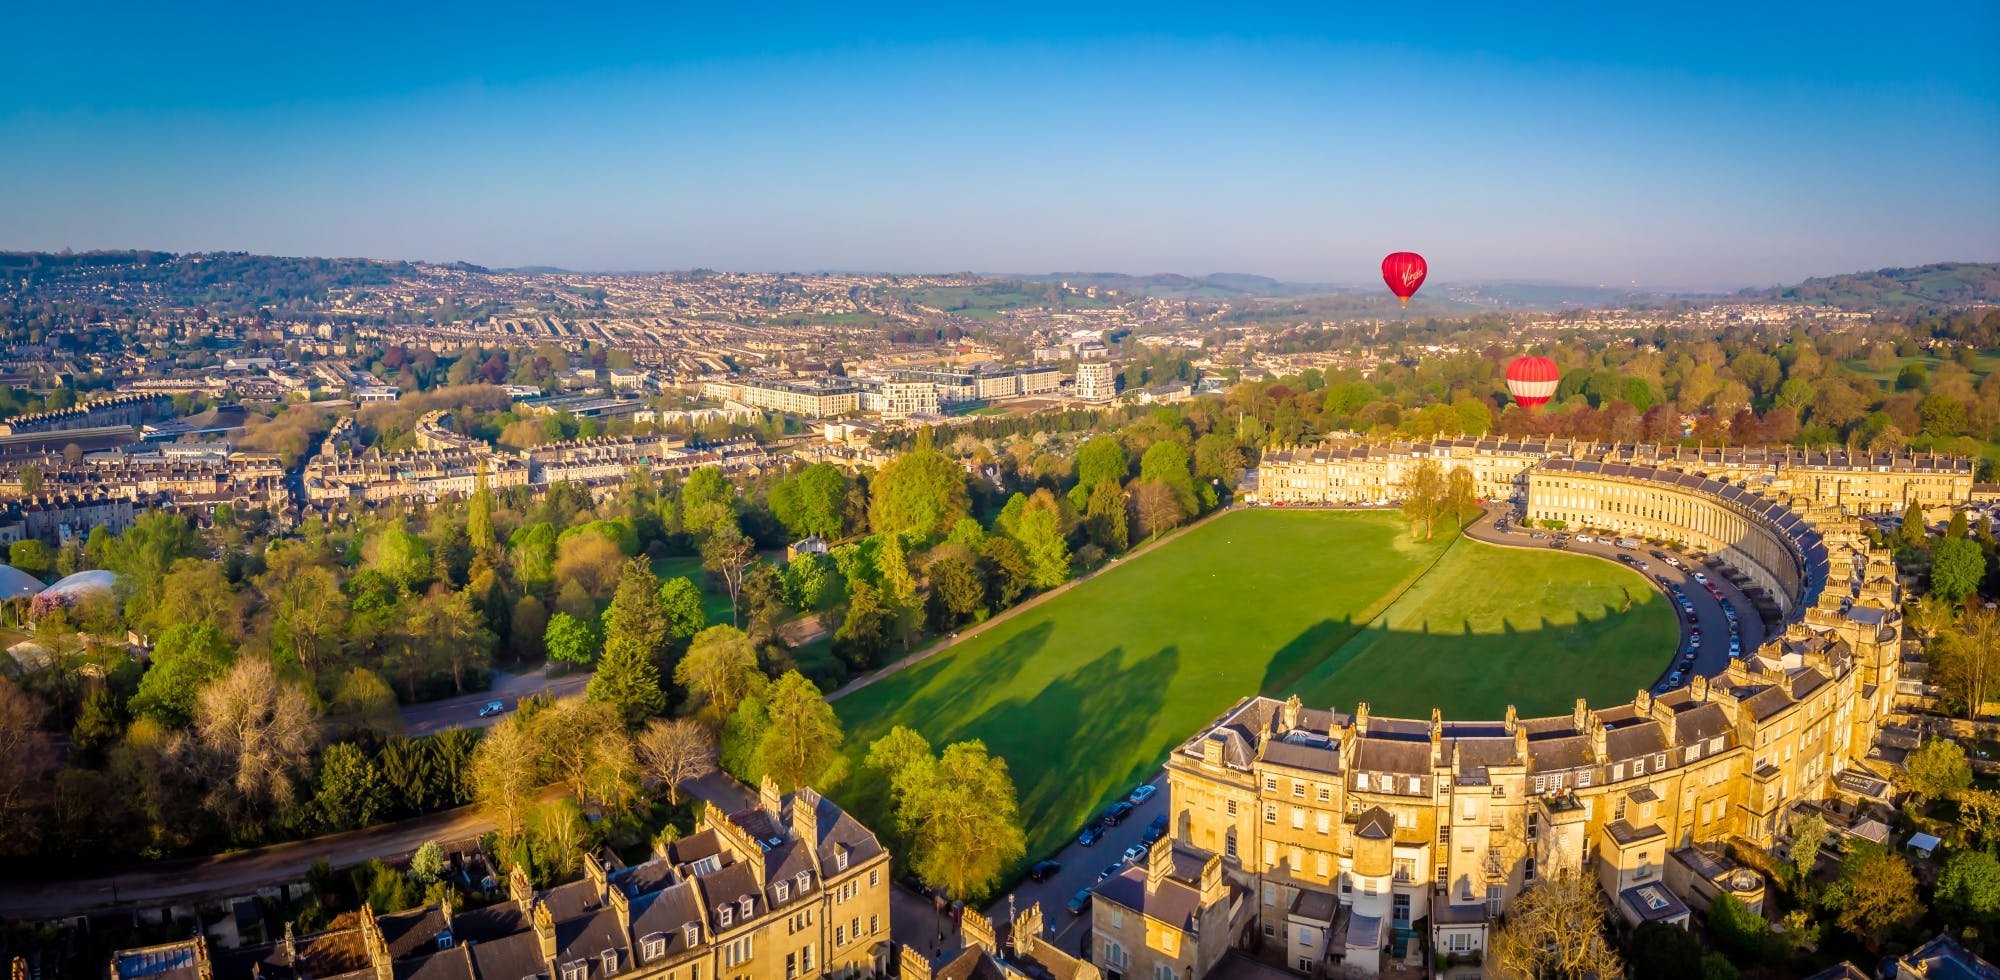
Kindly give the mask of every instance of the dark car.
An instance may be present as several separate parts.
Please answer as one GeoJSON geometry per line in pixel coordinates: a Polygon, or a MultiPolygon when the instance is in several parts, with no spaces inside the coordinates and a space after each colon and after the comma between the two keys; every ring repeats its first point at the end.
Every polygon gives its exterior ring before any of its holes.
{"type": "Polygon", "coordinates": [[[1121,858],[1121,861],[1108,866],[1100,871],[1095,880],[1102,881],[1121,872],[1125,866],[1121,858]]]}
{"type": "Polygon", "coordinates": [[[1116,826],[1120,824],[1124,818],[1130,814],[1134,808],[1132,804],[1123,800],[1107,808],[1103,815],[1102,820],[1103,825],[1107,827],[1116,826]]]}
{"type": "Polygon", "coordinates": [[[1660,550],[1655,549],[1649,551],[1649,556],[1657,560],[1666,560],[1668,556],[1660,550]]]}
{"type": "Polygon", "coordinates": [[[1565,549],[1567,545],[1567,542],[1560,540],[1553,540],[1547,546],[1554,549],[1565,549]]]}
{"type": "Polygon", "coordinates": [[[1036,881],[1043,881],[1060,871],[1062,866],[1059,861],[1051,860],[1044,860],[1037,863],[1031,868],[1030,877],[1036,881]]]}
{"type": "Polygon", "coordinates": [[[1066,905],[1072,915],[1081,915],[1091,902],[1092,894],[1090,889],[1086,888],[1077,891],[1066,905]]]}
{"type": "Polygon", "coordinates": [[[1088,847],[1095,845],[1102,836],[1103,832],[1101,827],[1094,825],[1083,829],[1076,842],[1081,846],[1088,847]]]}
{"type": "Polygon", "coordinates": [[[1142,840],[1145,844],[1149,845],[1165,837],[1169,822],[1167,815],[1163,814],[1156,817],[1150,822],[1146,831],[1142,836],[1142,840]]]}

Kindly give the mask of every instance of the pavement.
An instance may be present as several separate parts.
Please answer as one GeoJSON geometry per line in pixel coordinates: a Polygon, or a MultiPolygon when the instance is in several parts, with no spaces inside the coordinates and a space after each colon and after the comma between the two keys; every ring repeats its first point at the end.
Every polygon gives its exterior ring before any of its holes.
{"type": "MultiPolygon", "coordinates": [[[[1572,533],[1564,551],[1616,561],[1621,553],[1648,563],[1640,573],[1667,597],[1681,632],[1671,661],[1664,663],[1656,683],[1664,683],[1684,655],[1690,629],[1660,578],[1680,586],[1695,608],[1702,639],[1692,671],[1683,676],[1683,684],[1696,673],[1711,677],[1723,672],[1730,661],[1728,621],[1718,601],[1691,576],[1699,569],[1738,610],[1742,651],[1746,655],[1764,642],[1764,627],[1749,597],[1723,576],[1689,561],[1685,554],[1642,543],[1637,549],[1619,549],[1609,541],[1578,542],[1572,533]],[[1679,569],[1654,556],[1654,552],[1671,555],[1683,563],[1679,569]]],[[[1502,546],[1547,548],[1555,538],[1532,539],[1530,530],[1514,525],[1511,505],[1489,504],[1486,515],[1465,530],[1468,537],[1502,546]],[[1507,530],[1495,530],[1494,523],[1507,518],[1507,530]]]]}
{"type": "Polygon", "coordinates": [[[518,674],[494,670],[490,690],[435,701],[404,705],[400,710],[405,735],[414,737],[454,728],[482,728],[491,726],[504,718],[506,713],[483,717],[479,713],[483,706],[494,700],[505,701],[508,713],[516,708],[521,698],[539,694],[549,694],[560,699],[583,693],[592,675],[588,672],[575,672],[553,677],[541,668],[518,674]]]}

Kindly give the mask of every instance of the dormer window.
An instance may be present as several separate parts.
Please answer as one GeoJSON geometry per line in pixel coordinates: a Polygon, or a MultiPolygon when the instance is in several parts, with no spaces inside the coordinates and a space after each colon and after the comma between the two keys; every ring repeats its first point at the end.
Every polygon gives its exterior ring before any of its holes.
{"type": "Polygon", "coordinates": [[[618,974],[619,952],[615,949],[606,949],[601,954],[601,959],[604,975],[608,977],[618,974]]]}
{"type": "Polygon", "coordinates": [[[838,850],[835,854],[835,858],[836,870],[843,871],[847,869],[848,863],[848,853],[844,850],[838,850]]]}
{"type": "Polygon", "coordinates": [[[718,908],[718,917],[720,926],[727,928],[733,924],[734,908],[732,905],[723,905],[718,908]]]}
{"type": "Polygon", "coordinates": [[[809,888],[810,882],[810,871],[799,871],[795,877],[798,889],[802,894],[809,888]]]}
{"type": "Polygon", "coordinates": [[[438,950],[450,950],[454,945],[452,933],[448,929],[439,932],[436,937],[436,945],[438,950]]]}
{"type": "Polygon", "coordinates": [[[652,961],[664,955],[666,941],[663,933],[656,932],[647,935],[641,939],[641,952],[645,960],[652,961]]]}
{"type": "Polygon", "coordinates": [[[740,900],[741,915],[746,921],[753,915],[754,907],[754,900],[750,897],[746,896],[740,900]]]}
{"type": "Polygon", "coordinates": [[[588,968],[586,960],[575,960],[563,964],[561,968],[561,980],[587,980],[588,968]]]}
{"type": "Polygon", "coordinates": [[[698,946],[700,941],[698,924],[692,922],[684,924],[684,934],[687,946],[691,948],[698,946]]]}
{"type": "Polygon", "coordinates": [[[788,900],[789,894],[789,887],[787,882],[781,880],[774,883],[774,891],[776,900],[780,902],[788,900]]]}

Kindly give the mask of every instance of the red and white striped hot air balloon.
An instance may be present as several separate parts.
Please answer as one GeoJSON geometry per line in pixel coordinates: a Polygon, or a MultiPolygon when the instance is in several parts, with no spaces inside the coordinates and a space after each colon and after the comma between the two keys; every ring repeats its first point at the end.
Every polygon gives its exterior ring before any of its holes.
{"type": "Polygon", "coordinates": [[[1560,373],[1557,365],[1550,359],[1538,356],[1523,356],[1510,361],[1505,373],[1507,387],[1517,403],[1525,409],[1535,410],[1552,399],[1559,385],[1560,373]]]}

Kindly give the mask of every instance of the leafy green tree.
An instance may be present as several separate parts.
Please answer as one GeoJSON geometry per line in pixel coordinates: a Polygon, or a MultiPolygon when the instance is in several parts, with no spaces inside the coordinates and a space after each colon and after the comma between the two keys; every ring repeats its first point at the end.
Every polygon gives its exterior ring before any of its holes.
{"type": "Polygon", "coordinates": [[[695,470],[681,488],[682,522],[685,529],[692,534],[703,536],[714,534],[726,526],[736,526],[735,489],[717,467],[707,466],[695,470]]]}
{"type": "Polygon", "coordinates": [[[1126,496],[1121,483],[1107,480],[1099,483],[1090,491],[1085,508],[1085,528],[1090,540],[1109,553],[1116,554],[1125,550],[1129,545],[1129,517],[1126,496]]]}
{"type": "Polygon", "coordinates": [[[547,654],[543,644],[543,638],[550,617],[546,607],[535,595],[521,595],[514,605],[508,632],[510,653],[517,662],[534,660],[547,654]]]}
{"type": "Polygon", "coordinates": [[[72,730],[71,748],[77,757],[89,760],[99,760],[104,752],[124,733],[124,706],[117,694],[106,684],[97,684],[92,686],[80,705],[76,722],[72,730]]]}
{"type": "Polygon", "coordinates": [[[894,617],[893,612],[884,608],[879,590],[865,581],[856,581],[850,585],[846,614],[834,637],[834,648],[842,659],[858,671],[872,667],[887,649],[888,628],[894,617]]]}
{"type": "Polygon", "coordinates": [[[769,774],[783,790],[793,790],[802,786],[837,782],[839,774],[835,768],[844,736],[838,717],[815,685],[796,671],[789,671],[772,684],[763,699],[769,722],[759,742],[756,757],[761,774],[769,774]]]}
{"type": "Polygon", "coordinates": [[[668,638],[685,642],[707,627],[707,620],[700,591],[691,580],[685,577],[675,577],[662,582],[659,591],[659,605],[666,620],[668,638]]]}
{"type": "Polygon", "coordinates": [[[558,613],[549,619],[543,638],[543,644],[549,658],[582,667],[589,665],[596,657],[598,642],[595,632],[589,624],[566,613],[558,613]]]}
{"type": "Polygon", "coordinates": [[[9,563],[20,570],[38,578],[46,576],[55,564],[55,552],[37,538],[28,538],[13,543],[9,549],[9,563]]]}
{"type": "Polygon", "coordinates": [[[1006,536],[997,535],[987,538],[978,551],[987,577],[987,593],[993,599],[996,610],[1012,606],[1031,584],[1033,573],[1026,556],[1018,543],[1006,536]]]}
{"type": "Polygon", "coordinates": [[[900,456],[883,468],[871,482],[870,525],[877,534],[906,535],[925,540],[941,536],[970,511],[964,471],[958,465],[931,446],[929,434],[925,429],[915,449],[900,456]]]}
{"type": "Polygon", "coordinates": [[[759,668],[755,646],[744,632],[731,626],[717,625],[697,635],[675,669],[675,682],[690,692],[690,701],[711,724],[721,725],[744,699],[759,695],[768,681],[759,668]]]}
{"type": "Polygon", "coordinates": [[[629,728],[663,712],[666,706],[659,668],[655,660],[667,636],[667,621],[660,603],[658,582],[644,559],[634,558],[624,565],[613,601],[603,616],[605,637],[603,657],[586,693],[590,700],[614,703],[629,728]]]}
{"type": "Polygon", "coordinates": [[[338,648],[340,635],[351,613],[351,603],[339,587],[339,578],[307,545],[277,545],[266,552],[266,572],[255,581],[273,612],[272,640],[292,653],[305,671],[316,672],[326,657],[338,648]]]}
{"type": "Polygon", "coordinates": [[[119,587],[126,598],[126,616],[133,621],[145,620],[158,596],[165,576],[175,561],[184,558],[202,557],[207,553],[199,535],[186,519],[167,511],[150,510],[136,518],[131,527],[114,539],[109,539],[102,566],[114,572],[119,577],[119,587]]]}
{"type": "Polygon", "coordinates": [[[1906,760],[1906,782],[1916,805],[1920,807],[1935,799],[1948,798],[1971,787],[1973,776],[1964,748],[1950,739],[1934,738],[1920,745],[1906,760]]]}
{"type": "Polygon", "coordinates": [[[445,856],[442,848],[434,839],[423,843],[412,856],[409,872],[410,876],[420,884],[429,885],[439,881],[443,876],[446,870],[445,856]]]}
{"type": "Polygon", "coordinates": [[[1402,499],[1402,510],[1407,520],[1413,524],[1422,523],[1425,528],[1425,540],[1430,540],[1434,534],[1436,521],[1445,510],[1448,491],[1447,478],[1436,459],[1424,458],[1411,465],[1406,471],[1397,489],[1402,499]]]}
{"type": "Polygon", "coordinates": [[[1916,880],[1907,862],[1899,856],[1878,848],[1856,848],[1849,852],[1840,886],[1838,925],[1861,940],[1871,952],[1879,952],[1888,936],[1919,921],[1925,910],[1918,893],[1916,880]]]}
{"type": "Polygon", "coordinates": [[[825,596],[826,591],[832,584],[832,574],[828,571],[826,563],[817,555],[803,554],[788,563],[784,573],[785,593],[791,605],[799,611],[812,611],[825,596]]]}
{"type": "Polygon", "coordinates": [[[825,463],[817,463],[806,467],[793,476],[779,481],[769,491],[769,502],[773,514],[796,538],[817,535],[830,541],[840,537],[843,530],[843,518],[848,489],[845,475],[835,466],[825,463]]]}
{"type": "Polygon", "coordinates": [[[1939,875],[1935,891],[1935,899],[1940,910],[1950,922],[1961,925],[1983,926],[2000,920],[2000,860],[1989,852],[1968,850],[1954,854],[1946,863],[1939,875]]]}
{"type": "Polygon", "coordinates": [[[1678,980],[1699,976],[1702,971],[1701,963],[1703,952],[1699,941],[1684,928],[1655,922],[1640,924],[1634,932],[1625,957],[1631,969],[1630,980],[1678,980]]]}
{"type": "Polygon", "coordinates": [[[557,534],[552,524],[542,522],[519,528],[510,536],[508,558],[516,580],[526,591],[545,595],[553,583],[556,558],[557,534]]]}
{"type": "Polygon", "coordinates": [[[408,594],[419,592],[432,576],[432,560],[427,546],[423,539],[396,527],[389,527],[378,532],[370,538],[364,553],[368,568],[381,572],[408,594]]]}
{"type": "Polygon", "coordinates": [[[452,590],[440,582],[411,607],[401,630],[407,677],[414,698],[417,672],[421,666],[441,664],[451,674],[455,693],[467,692],[467,673],[484,670],[490,665],[495,638],[465,592],[452,590]]]}
{"type": "Polygon", "coordinates": [[[533,720],[524,713],[516,713],[506,717],[479,740],[472,757],[468,775],[476,799],[497,824],[503,840],[515,840],[535,804],[537,792],[543,783],[542,748],[533,720]]]}
{"type": "Polygon", "coordinates": [[[1036,492],[1022,512],[1019,522],[1017,537],[1029,569],[1029,584],[1038,589],[1052,588],[1068,580],[1070,555],[1062,527],[1059,509],[1052,495],[1045,489],[1036,492]]]}
{"type": "Polygon", "coordinates": [[[1827,826],[1823,817],[1816,811],[1795,811],[1790,820],[1790,849],[1796,873],[1801,879],[1810,878],[1827,835],[1827,826]]]}
{"type": "Polygon", "coordinates": [[[1978,543],[1964,535],[1955,537],[1947,536],[1931,549],[1930,591],[1946,601],[1956,605],[1976,590],[1986,571],[1985,557],[1978,543]]]}
{"type": "Polygon", "coordinates": [[[1923,548],[1927,542],[1927,536],[1922,509],[1919,503],[1913,500],[1906,509],[1899,531],[1900,538],[1905,545],[1911,548],[1923,548]]]}
{"type": "Polygon", "coordinates": [[[763,698],[753,697],[742,702],[726,723],[721,736],[719,753],[722,767],[740,781],[752,784],[760,783],[763,770],[758,756],[764,737],[770,726],[770,717],[763,698]]]}
{"type": "Polygon", "coordinates": [[[394,692],[380,676],[364,668],[354,667],[341,674],[327,703],[330,720],[352,732],[367,733],[379,738],[393,736],[401,730],[401,720],[394,692]]]}
{"type": "Polygon", "coordinates": [[[313,802],[320,828],[327,832],[337,832],[371,825],[388,809],[387,787],[373,763],[357,745],[344,742],[329,746],[321,755],[317,791],[313,802]]]}
{"type": "Polygon", "coordinates": [[[482,553],[489,552],[497,546],[497,539],[492,520],[493,496],[487,482],[483,466],[476,479],[476,489],[469,502],[465,530],[468,544],[474,551],[482,553]]]}
{"type": "Polygon", "coordinates": [[[224,674],[235,661],[235,651],[214,627],[186,624],[168,629],[156,642],[149,667],[129,705],[135,715],[152,718],[169,727],[185,727],[193,718],[200,690],[224,674]]]}
{"type": "Polygon", "coordinates": [[[910,849],[911,866],[922,879],[940,886],[951,898],[973,902],[987,895],[1006,870],[1020,860],[1025,849],[1016,791],[1004,759],[990,756],[983,742],[975,740],[948,745],[941,756],[934,756],[922,736],[899,725],[890,734],[870,745],[866,766],[884,776],[890,788],[898,831],[910,849]]]}
{"type": "Polygon", "coordinates": [[[1770,962],[1782,955],[1782,944],[1767,921],[1751,910],[1733,895],[1725,892],[1713,899],[1707,915],[1707,924],[1720,945],[1747,963],[1770,962]]]}
{"type": "Polygon", "coordinates": [[[931,587],[930,597],[934,612],[933,618],[943,628],[954,628],[975,614],[985,603],[985,583],[972,565],[957,556],[947,556],[932,563],[929,572],[931,587]]]}
{"type": "Polygon", "coordinates": [[[1964,511],[1955,511],[1949,521],[1945,537],[1949,539],[1962,539],[1968,537],[1969,528],[1964,511]]]}

